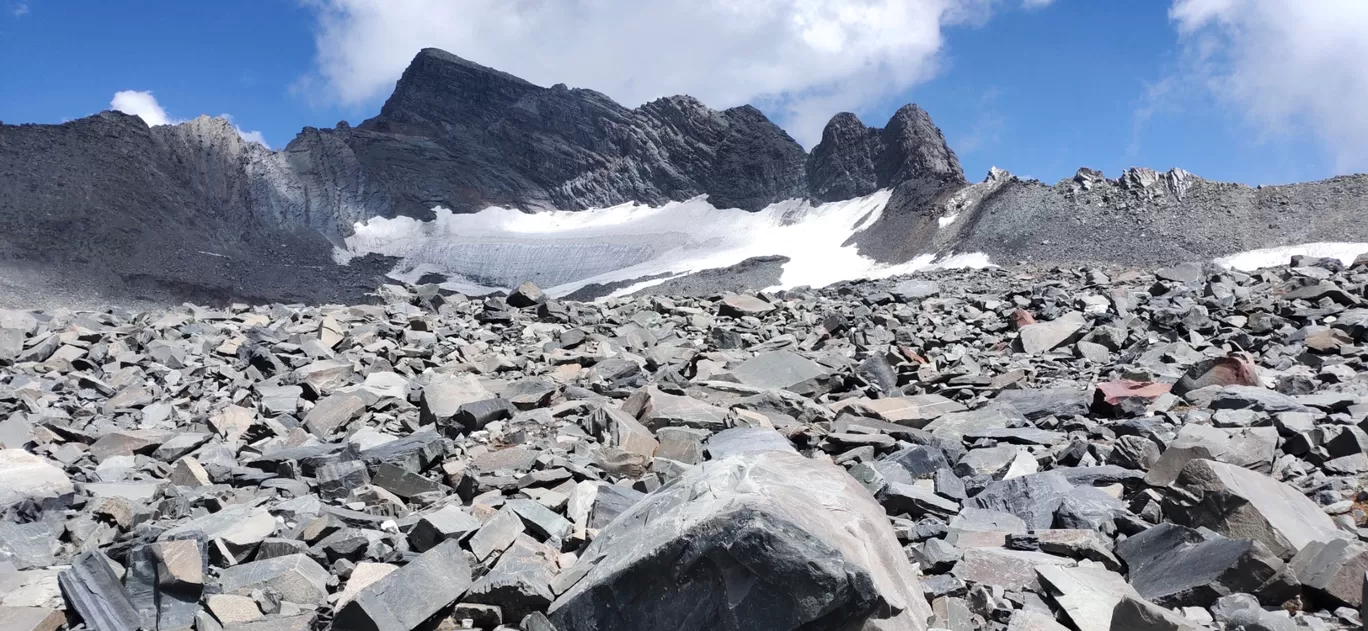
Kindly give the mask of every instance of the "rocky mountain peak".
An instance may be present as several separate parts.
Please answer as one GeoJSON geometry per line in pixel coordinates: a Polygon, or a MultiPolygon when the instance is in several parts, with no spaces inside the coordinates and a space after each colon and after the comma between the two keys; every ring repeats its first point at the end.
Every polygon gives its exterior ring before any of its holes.
{"type": "Polygon", "coordinates": [[[915,104],[907,104],[895,112],[884,131],[885,150],[878,165],[881,182],[887,187],[910,181],[928,184],[945,184],[962,185],[967,183],[958,159],[939,128],[935,125],[927,112],[915,104]]]}
{"type": "Polygon", "coordinates": [[[808,162],[809,182],[812,198],[822,201],[836,201],[869,194],[877,190],[893,188],[907,183],[933,191],[944,187],[967,184],[959,161],[928,114],[918,106],[910,104],[898,110],[883,129],[866,127],[853,113],[841,113],[832,118],[824,130],[822,140],[813,150],[808,162]]]}
{"type": "Polygon", "coordinates": [[[361,124],[366,129],[407,133],[426,131],[437,128],[439,123],[470,125],[495,122],[500,112],[531,92],[543,89],[518,77],[462,58],[437,48],[426,48],[418,53],[399,79],[394,92],[384,105],[378,116],[361,124]]]}

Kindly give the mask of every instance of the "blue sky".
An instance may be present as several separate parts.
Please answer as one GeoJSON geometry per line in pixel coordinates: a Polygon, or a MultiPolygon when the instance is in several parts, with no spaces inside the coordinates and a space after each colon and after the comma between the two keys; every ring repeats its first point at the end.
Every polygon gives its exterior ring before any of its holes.
{"type": "Polygon", "coordinates": [[[1342,0],[1290,3],[1279,0],[844,0],[755,0],[754,10],[740,16],[723,0],[665,0],[644,5],[618,0],[564,0],[510,16],[509,3],[492,0],[249,0],[219,3],[150,0],[128,3],[87,0],[0,0],[0,121],[54,123],[107,109],[117,91],[149,91],[171,120],[228,113],[242,130],[257,132],[273,147],[282,148],[304,126],[331,126],[341,119],[356,123],[377,112],[407,58],[427,44],[548,84],[559,81],[600,90],[631,105],[651,97],[687,91],[718,107],[752,101],[809,145],[825,119],[844,108],[855,111],[869,124],[880,125],[905,101],[921,104],[944,130],[971,180],[981,179],[992,165],[1053,182],[1087,165],[1115,177],[1125,166],[1180,167],[1211,179],[1276,184],[1368,169],[1368,1],[1342,0]]]}

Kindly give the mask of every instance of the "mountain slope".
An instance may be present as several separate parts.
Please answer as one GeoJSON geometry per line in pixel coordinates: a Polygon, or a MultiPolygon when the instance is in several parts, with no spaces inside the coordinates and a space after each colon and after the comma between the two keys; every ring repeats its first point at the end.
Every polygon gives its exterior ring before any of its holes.
{"type": "MultiPolygon", "coordinates": [[[[806,220],[825,221],[823,247],[812,255],[839,257],[850,273],[956,251],[982,251],[995,260],[1080,261],[1129,264],[1205,258],[1299,241],[1368,240],[1360,221],[1368,180],[1361,176],[1262,189],[1206,181],[1182,172],[1129,171],[1114,181],[1089,170],[1051,187],[996,171],[984,182],[968,185],[957,158],[927,113],[913,104],[900,109],[883,128],[869,128],[851,113],[834,116],[810,154],[753,106],[714,111],[691,97],[675,95],[629,109],[592,90],[539,86],[436,49],[418,54],[379,113],[355,127],[306,128],[280,152],[243,141],[226,121],[207,118],[151,128],[135,117],[109,112],[59,125],[0,125],[0,304],[125,302],[358,301],[392,270],[480,277],[504,285],[514,273],[544,274],[542,269],[489,269],[511,255],[531,265],[554,266],[556,282],[630,285],[627,267],[671,278],[756,257],[789,256],[785,269],[822,263],[792,259],[804,249],[790,241],[806,220]],[[632,204],[689,209],[691,215],[746,230],[770,230],[785,246],[768,252],[764,235],[736,241],[731,252],[700,252],[709,242],[689,242],[687,257],[672,249],[675,237],[638,231],[625,240],[599,230],[601,242],[539,246],[556,234],[535,227],[535,238],[488,233],[476,243],[461,235],[425,247],[422,264],[367,252],[413,252],[410,246],[360,247],[358,224],[402,220],[435,222],[438,206],[460,215],[501,207],[526,212],[591,210],[632,204]],[[727,211],[756,213],[759,223],[727,211]]],[[[436,223],[416,223],[411,230],[442,235],[436,223]]]]}

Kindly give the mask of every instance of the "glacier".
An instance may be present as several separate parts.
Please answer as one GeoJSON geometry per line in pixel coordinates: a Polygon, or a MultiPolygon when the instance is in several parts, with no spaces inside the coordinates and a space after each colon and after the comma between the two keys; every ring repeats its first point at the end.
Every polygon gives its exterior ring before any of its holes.
{"type": "Polygon", "coordinates": [[[389,276],[412,284],[429,273],[445,276],[444,289],[475,295],[505,290],[530,279],[552,296],[563,296],[590,284],[623,284],[613,295],[623,295],[702,270],[728,267],[757,256],[787,256],[777,290],[805,285],[819,287],[845,280],[886,277],[941,267],[984,267],[992,264],[982,253],[936,255],[926,254],[901,264],[885,264],[860,254],[849,239],[877,222],[892,194],[885,190],[846,201],[818,204],[799,199],[781,201],[756,212],[713,206],[706,196],[654,206],[632,203],[591,210],[528,212],[512,208],[494,207],[462,215],[437,206],[432,222],[405,217],[375,218],[357,223],[333,256],[341,264],[356,256],[372,253],[401,259],[389,276]]]}

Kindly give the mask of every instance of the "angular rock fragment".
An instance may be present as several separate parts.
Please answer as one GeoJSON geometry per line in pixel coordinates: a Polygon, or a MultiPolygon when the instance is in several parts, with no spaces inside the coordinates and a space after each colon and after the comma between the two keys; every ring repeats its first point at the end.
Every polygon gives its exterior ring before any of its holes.
{"type": "Polygon", "coordinates": [[[367,407],[366,401],[362,397],[348,393],[335,393],[322,399],[309,411],[304,420],[307,427],[314,435],[325,438],[360,415],[367,407]]]}
{"type": "Polygon", "coordinates": [[[448,539],[462,540],[480,529],[482,523],[459,506],[448,506],[435,512],[422,516],[408,534],[409,543],[419,552],[423,552],[448,539]]]}
{"type": "Polygon", "coordinates": [[[1034,591],[1040,591],[1038,569],[1047,566],[1075,567],[1079,563],[1075,560],[1035,551],[1025,551],[986,547],[965,549],[963,559],[956,564],[952,573],[963,581],[1015,590],[1028,589],[1034,591]]]}
{"type": "Polygon", "coordinates": [[[827,370],[817,363],[791,351],[772,351],[758,355],[740,364],[731,373],[736,380],[745,385],[762,389],[786,389],[798,392],[813,392],[816,388],[816,382],[828,374],[827,370]]]}
{"type": "Polygon", "coordinates": [[[87,552],[74,559],[71,568],[59,574],[59,582],[68,603],[89,627],[97,631],[139,631],[143,624],[143,619],[133,604],[106,558],[99,553],[87,552]]]}
{"type": "Polygon", "coordinates": [[[1045,472],[992,483],[966,503],[966,507],[999,511],[1014,515],[1024,520],[1028,527],[1035,529],[1047,529],[1053,525],[1056,512],[1074,487],[1060,474],[1053,472],[1045,472]]]}
{"type": "Polygon", "coordinates": [[[74,486],[69,477],[59,468],[48,462],[21,449],[0,449],[0,512],[14,505],[30,500],[42,503],[58,502],[74,493],[74,486]]]}
{"type": "Polygon", "coordinates": [[[782,452],[762,452],[704,463],[688,472],[678,482],[649,495],[605,529],[583,553],[579,562],[592,567],[584,578],[553,602],[548,615],[557,628],[605,631],[648,628],[713,629],[724,621],[747,628],[792,629],[819,621],[885,620],[886,628],[923,629],[930,612],[907,561],[886,551],[897,547],[881,508],[841,469],[782,452]],[[678,555],[685,547],[692,548],[688,564],[678,565],[678,555]],[[621,609],[608,604],[626,598],[639,605],[621,609]],[[726,584],[751,586],[743,593],[725,589],[726,584]],[[702,489],[707,494],[695,497],[692,489],[702,489]]]}
{"type": "Polygon", "coordinates": [[[1043,565],[1036,568],[1040,578],[1050,592],[1054,599],[1066,613],[1079,631],[1109,631],[1112,627],[1112,612],[1122,599],[1135,594],[1134,590],[1121,575],[1101,568],[1089,567],[1070,567],[1055,565],[1043,565]]]}
{"type": "Polygon", "coordinates": [[[1178,505],[1166,511],[1178,523],[1193,527],[1206,527],[1228,536],[1249,537],[1261,543],[1278,557],[1288,558],[1313,541],[1325,541],[1343,537],[1333,521],[1317,505],[1296,489],[1263,475],[1237,466],[1198,458],[1185,465],[1176,482],[1177,486],[1196,499],[1194,503],[1178,505]]]}
{"type": "Polygon", "coordinates": [[[1023,352],[1030,354],[1044,353],[1059,347],[1071,341],[1088,323],[1083,313],[1071,312],[1052,321],[1029,324],[1021,327],[1018,332],[1018,340],[1023,352]]]}
{"type": "Polygon", "coordinates": [[[1368,546],[1345,539],[1336,539],[1327,542],[1317,541],[1312,542],[1299,551],[1288,563],[1289,568],[1297,580],[1306,588],[1314,591],[1323,597],[1358,608],[1364,604],[1363,600],[1365,571],[1368,571],[1368,546]]]}
{"type": "Polygon", "coordinates": [[[718,311],[719,315],[734,317],[738,318],[748,316],[761,316],[774,310],[775,306],[754,296],[741,294],[743,295],[731,295],[723,298],[718,304],[718,311]]]}
{"type": "Polygon", "coordinates": [[[223,594],[250,595],[253,590],[268,588],[279,592],[286,600],[304,604],[323,602],[327,595],[328,572],[311,558],[300,553],[233,566],[222,571],[218,581],[218,587],[223,594]]]}
{"type": "Polygon", "coordinates": [[[1161,524],[1118,543],[1115,553],[1127,563],[1129,581],[1141,597],[1164,606],[1209,606],[1219,598],[1230,594],[1255,591],[1282,568],[1283,563],[1261,543],[1247,539],[1231,539],[1171,524],[1161,524]]]}
{"type": "Polygon", "coordinates": [[[362,590],[338,612],[333,627],[341,631],[409,631],[459,598],[472,584],[471,570],[457,542],[450,539],[436,546],[397,570],[382,577],[362,590]]]}
{"type": "Polygon", "coordinates": [[[0,628],[9,631],[57,631],[65,625],[66,619],[59,610],[36,607],[8,607],[0,606],[0,628]]]}
{"type": "Polygon", "coordinates": [[[1137,597],[1126,596],[1113,609],[1111,627],[1111,631],[1198,631],[1201,627],[1166,609],[1137,597]]]}
{"type": "Polygon", "coordinates": [[[547,297],[538,286],[530,281],[526,281],[519,285],[506,299],[507,305],[517,308],[526,308],[535,306],[547,300],[547,297]]]}

